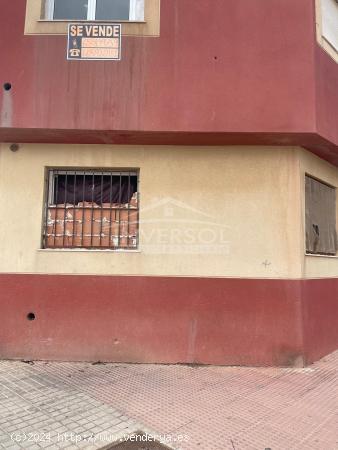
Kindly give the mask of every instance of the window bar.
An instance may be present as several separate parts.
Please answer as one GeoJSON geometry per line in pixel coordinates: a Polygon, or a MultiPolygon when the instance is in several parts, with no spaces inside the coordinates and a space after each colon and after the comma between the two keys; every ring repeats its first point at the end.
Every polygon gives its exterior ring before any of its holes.
{"type": "Polygon", "coordinates": [[[45,219],[44,230],[43,243],[42,241],[43,248],[47,248],[48,246],[47,241],[48,243],[48,221],[50,197],[51,193],[50,190],[50,175],[49,171],[45,173],[45,186],[49,188],[47,190],[45,187],[45,191],[47,194],[45,198],[45,219]]]}
{"type": "Polygon", "coordinates": [[[54,231],[53,247],[55,248],[56,244],[56,233],[57,229],[58,211],[58,206],[57,208],[58,202],[58,187],[59,181],[58,174],[58,170],[54,171],[56,172],[53,171],[53,179],[55,176],[55,179],[56,183],[53,183],[55,187],[55,192],[52,194],[54,194],[53,203],[55,200],[55,208],[54,231]]]}
{"type": "Polygon", "coordinates": [[[90,247],[94,246],[93,245],[93,224],[94,206],[94,197],[95,179],[95,173],[93,170],[92,175],[92,184],[91,188],[92,192],[92,197],[91,212],[91,216],[90,241],[90,247]]]}
{"type": "Polygon", "coordinates": [[[68,180],[68,171],[66,171],[65,174],[65,186],[64,205],[64,211],[63,224],[64,222],[63,231],[63,236],[62,245],[63,249],[65,246],[65,242],[64,244],[65,239],[66,229],[66,219],[67,211],[66,213],[67,198],[68,180]]]}
{"type": "Polygon", "coordinates": [[[138,177],[136,178],[135,193],[135,203],[136,201],[135,210],[135,222],[134,226],[135,234],[135,241],[134,248],[137,248],[138,246],[138,225],[139,221],[138,212],[138,177]]]}
{"type": "Polygon", "coordinates": [[[122,198],[121,200],[122,188],[122,174],[120,171],[119,180],[119,200],[118,219],[118,248],[122,247],[121,246],[121,208],[121,204],[122,198]]]}
{"type": "Polygon", "coordinates": [[[82,218],[81,235],[81,247],[83,247],[84,235],[84,227],[85,211],[84,207],[85,191],[85,180],[86,174],[84,171],[83,178],[83,190],[82,207],[82,218]]]}
{"type": "Polygon", "coordinates": [[[102,244],[102,229],[103,211],[103,178],[104,174],[102,170],[101,179],[101,203],[100,220],[100,236],[99,245],[101,248],[102,244]]]}
{"type": "MultiPolygon", "coordinates": [[[[113,176],[111,171],[110,176],[110,190],[109,194],[110,200],[110,212],[109,231],[109,240],[108,244],[109,248],[113,247],[112,232],[112,178],[113,176]]],[[[115,212],[114,214],[114,220],[115,218],[115,212]]]]}
{"type": "Polygon", "coordinates": [[[136,245],[137,249],[139,246],[139,185],[138,187],[139,180],[137,176],[137,180],[136,189],[137,189],[136,194],[136,203],[137,207],[136,218],[136,245]]]}
{"type": "Polygon", "coordinates": [[[74,203],[73,206],[74,206],[73,211],[73,219],[72,236],[72,247],[74,247],[74,240],[75,234],[76,214],[76,205],[75,207],[76,199],[76,170],[74,173],[74,190],[73,195],[74,193],[73,202],[74,203]]]}
{"type": "Polygon", "coordinates": [[[130,200],[131,202],[130,193],[130,172],[128,172],[128,198],[127,215],[128,219],[127,220],[127,247],[130,248],[130,200]]]}

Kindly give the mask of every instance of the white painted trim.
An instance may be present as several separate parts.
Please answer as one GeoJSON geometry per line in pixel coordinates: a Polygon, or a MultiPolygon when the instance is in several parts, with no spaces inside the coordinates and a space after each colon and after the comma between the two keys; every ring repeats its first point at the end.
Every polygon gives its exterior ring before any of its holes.
{"type": "Polygon", "coordinates": [[[96,0],[88,0],[88,1],[87,20],[92,21],[90,20],[95,20],[96,10],[96,0]]]}
{"type": "Polygon", "coordinates": [[[130,0],[130,5],[129,20],[132,21],[144,21],[144,0],[130,0]]]}
{"type": "Polygon", "coordinates": [[[54,6],[54,0],[46,0],[45,5],[45,18],[48,20],[53,20],[54,6]]]}
{"type": "Polygon", "coordinates": [[[322,12],[321,10],[322,18],[322,35],[325,40],[338,52],[338,2],[335,0],[322,0],[321,2],[322,12]]]}
{"type": "Polygon", "coordinates": [[[40,248],[36,250],[39,252],[72,252],[70,253],[79,252],[88,252],[93,253],[97,252],[104,253],[102,252],[109,253],[141,253],[141,250],[136,248],[136,249],[115,248],[108,249],[110,248],[104,248],[100,249],[96,248],[50,248],[43,249],[45,248],[40,248]]]}

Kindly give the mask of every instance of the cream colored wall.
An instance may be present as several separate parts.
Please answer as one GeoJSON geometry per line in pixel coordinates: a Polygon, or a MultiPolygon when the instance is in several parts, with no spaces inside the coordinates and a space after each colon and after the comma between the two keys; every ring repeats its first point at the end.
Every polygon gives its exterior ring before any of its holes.
{"type": "Polygon", "coordinates": [[[17,153],[10,152],[8,144],[1,144],[0,149],[0,233],[1,237],[0,272],[148,275],[284,278],[297,278],[301,276],[304,247],[301,225],[301,213],[299,157],[301,150],[292,148],[264,147],[150,147],[98,145],[22,145],[17,153]],[[44,175],[46,167],[124,167],[140,169],[140,247],[138,252],[51,250],[40,250],[44,191],[44,175]],[[212,249],[204,247],[197,252],[191,247],[191,235],[204,240],[212,249]],[[161,244],[165,243],[171,254],[161,254],[161,244]],[[188,228],[190,237],[184,237],[182,251],[182,236],[188,228]]]}
{"type": "MultiPolygon", "coordinates": [[[[304,259],[303,278],[310,278],[333,277],[338,277],[338,256],[305,255],[305,188],[305,174],[310,175],[326,183],[338,188],[338,168],[325,161],[311,153],[303,149],[299,149],[300,172],[302,181],[301,187],[302,191],[302,227],[303,243],[304,259]]],[[[337,197],[337,205],[338,203],[338,195],[337,197]]]]}

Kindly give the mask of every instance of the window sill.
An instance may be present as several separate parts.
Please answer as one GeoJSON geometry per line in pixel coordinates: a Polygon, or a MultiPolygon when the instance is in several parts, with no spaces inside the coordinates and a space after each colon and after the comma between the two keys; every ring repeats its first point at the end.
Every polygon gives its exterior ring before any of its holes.
{"type": "Polygon", "coordinates": [[[45,19],[42,19],[38,20],[38,23],[47,23],[51,24],[56,23],[62,24],[75,23],[116,23],[137,24],[145,24],[148,22],[144,21],[140,21],[120,20],[80,20],[82,19],[74,20],[64,20],[66,19],[59,20],[57,19],[53,20],[45,19]]]}
{"type": "Polygon", "coordinates": [[[338,255],[331,255],[319,254],[305,253],[305,256],[315,257],[320,258],[318,257],[327,258],[338,258],[338,255]]]}
{"type": "Polygon", "coordinates": [[[41,252],[49,252],[53,253],[58,252],[68,252],[75,253],[73,252],[88,253],[119,253],[141,253],[141,249],[95,249],[75,248],[66,248],[62,249],[39,249],[36,251],[41,252]]]}

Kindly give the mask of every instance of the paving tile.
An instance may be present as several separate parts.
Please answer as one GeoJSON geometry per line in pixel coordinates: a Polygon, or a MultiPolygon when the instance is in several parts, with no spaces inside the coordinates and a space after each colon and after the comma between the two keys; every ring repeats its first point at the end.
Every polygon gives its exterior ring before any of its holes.
{"type": "Polygon", "coordinates": [[[32,450],[45,448],[52,450],[58,448],[95,450],[103,447],[120,436],[139,430],[148,430],[152,433],[171,439],[174,447],[179,448],[174,441],[179,435],[187,436],[186,441],[178,443],[181,450],[245,450],[270,448],[274,450],[338,450],[338,351],[307,368],[301,369],[219,367],[194,367],[178,365],[145,365],[36,362],[31,366],[20,362],[0,361],[0,448],[12,449],[25,448],[32,450]],[[17,432],[50,432],[51,441],[26,442],[16,443],[9,438],[12,431],[17,432]],[[65,436],[72,434],[80,440],[76,442],[66,441],[65,436]]]}

